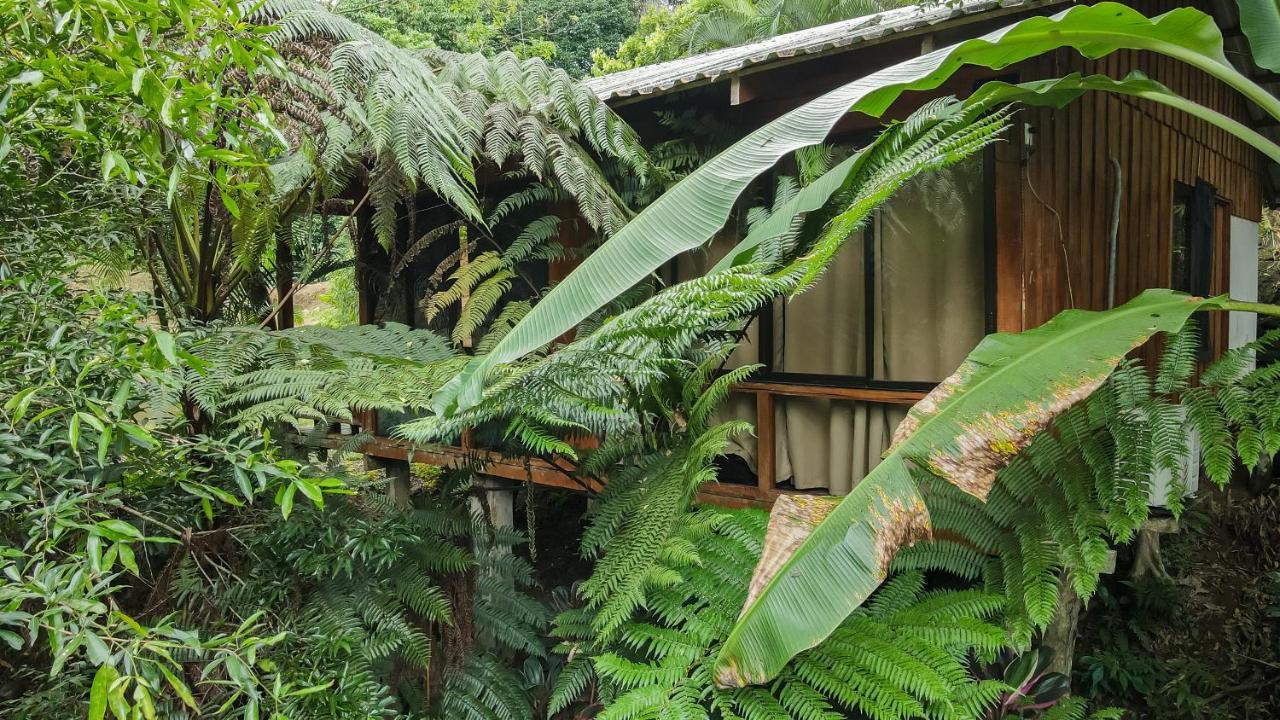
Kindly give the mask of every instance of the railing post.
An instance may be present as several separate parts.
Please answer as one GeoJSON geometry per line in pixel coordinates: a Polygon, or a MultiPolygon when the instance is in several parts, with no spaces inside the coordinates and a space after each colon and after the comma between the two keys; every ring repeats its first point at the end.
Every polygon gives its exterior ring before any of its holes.
{"type": "Polygon", "coordinates": [[[757,466],[758,489],[762,498],[766,498],[773,491],[776,481],[775,436],[775,408],[774,395],[768,391],[762,390],[756,392],[757,466]]]}

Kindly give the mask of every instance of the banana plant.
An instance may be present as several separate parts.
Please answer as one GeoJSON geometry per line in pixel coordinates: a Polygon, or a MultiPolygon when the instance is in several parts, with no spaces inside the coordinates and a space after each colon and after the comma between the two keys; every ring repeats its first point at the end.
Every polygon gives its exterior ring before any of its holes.
{"type": "Polygon", "coordinates": [[[1016,84],[994,81],[984,84],[968,99],[967,103],[987,106],[1013,102],[1029,105],[1063,107],[1089,91],[1107,92],[1128,95],[1173,107],[1209,123],[1241,139],[1276,162],[1280,162],[1280,146],[1252,128],[1228,116],[1185,98],[1139,71],[1133,71],[1120,81],[1104,75],[1083,75],[1075,73],[1059,78],[1016,84]]]}
{"type": "MultiPolygon", "coordinates": [[[[910,474],[912,467],[923,468],[984,501],[999,470],[1058,415],[1097,389],[1127,352],[1158,332],[1176,332],[1195,310],[1243,310],[1277,315],[1280,308],[1219,298],[1194,298],[1162,290],[1149,290],[1120,308],[1102,312],[1065,311],[1042,327],[1020,334],[996,334],[984,339],[958,370],[912,409],[897,431],[884,460],[839,505],[816,512],[790,512],[774,518],[784,550],[767,554],[756,572],[742,614],[721,649],[716,663],[717,681],[728,687],[759,683],[774,677],[791,658],[821,641],[880,585],[897,548],[929,537],[929,516],[910,474]]],[[[1276,160],[1280,149],[1267,138],[1225,116],[1190,102],[1139,73],[1121,80],[1080,75],[1022,84],[988,83],[969,98],[969,103],[996,104],[1010,101],[1061,106],[1088,90],[1126,93],[1179,108],[1231,132],[1276,160]]],[[[1233,70],[1215,72],[1186,54],[1189,47],[1198,46],[1207,56],[1222,57],[1222,37],[1209,17],[1204,15],[1177,50],[1166,45],[1157,50],[1202,68],[1235,87],[1277,119],[1277,99],[1256,97],[1255,85],[1233,70]]],[[[1240,1],[1242,23],[1261,67],[1280,60],[1274,29],[1280,26],[1280,3],[1240,1]]]]}
{"type": "Polygon", "coordinates": [[[1105,311],[1067,310],[1038,328],[1020,333],[996,333],[985,338],[958,369],[909,411],[884,458],[837,506],[818,513],[790,512],[773,518],[779,536],[788,536],[787,552],[765,553],[739,620],[721,648],[717,663],[717,681],[726,687],[754,684],[770,680],[794,655],[819,643],[884,581],[892,557],[900,547],[930,538],[929,515],[912,475],[913,468],[922,468],[985,501],[999,470],[1056,417],[1099,388],[1127,353],[1159,332],[1176,333],[1196,310],[1241,308],[1224,298],[1203,299],[1164,289],[1146,291],[1120,307],[1105,311]]]}
{"type": "MultiPolygon", "coordinates": [[[[903,92],[937,88],[963,66],[974,65],[997,69],[1067,46],[1092,59],[1123,49],[1152,51],[1183,61],[1230,85],[1271,115],[1280,119],[1280,101],[1233,67],[1224,54],[1222,35],[1209,15],[1191,8],[1181,8],[1150,18],[1120,3],[1105,2],[1090,6],[1075,6],[1055,15],[1033,17],[984,35],[896,64],[843,85],[787,113],[750,134],[695,171],[636,216],[549,293],[491,352],[475,359],[435,396],[433,408],[446,416],[477,404],[489,374],[500,366],[543,348],[678,254],[701,246],[723,227],[737,199],[751,181],[796,149],[821,142],[837,121],[849,111],[880,117],[903,92]]],[[[796,213],[821,205],[825,199],[818,188],[792,207],[796,213]]],[[[834,192],[841,184],[838,176],[815,183],[834,192]]],[[[856,162],[832,169],[831,173],[852,172],[856,162]]],[[[749,257],[749,252],[734,252],[739,261],[749,257]]]]}

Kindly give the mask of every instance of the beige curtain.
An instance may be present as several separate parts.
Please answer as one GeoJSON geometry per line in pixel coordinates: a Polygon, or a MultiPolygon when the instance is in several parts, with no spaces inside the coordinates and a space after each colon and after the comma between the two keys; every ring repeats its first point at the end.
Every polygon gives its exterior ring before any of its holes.
{"type": "MultiPolygon", "coordinates": [[[[983,179],[981,163],[973,162],[924,178],[903,189],[876,217],[873,278],[875,298],[873,368],[865,368],[865,251],[863,234],[850,238],[821,282],[789,303],[780,322],[775,322],[776,367],[784,372],[863,376],[885,380],[935,382],[949,374],[982,337],[984,325],[983,179]]],[[[845,494],[878,463],[907,408],[854,402],[791,398],[778,402],[777,433],[778,479],[790,478],[797,489],[827,489],[834,494],[845,494]]]]}
{"type": "Polygon", "coordinates": [[[985,323],[984,181],[982,163],[974,160],[941,172],[922,177],[902,189],[876,217],[876,276],[877,304],[874,378],[886,380],[937,382],[951,373],[984,335],[985,323]]]}
{"type": "MultiPolygon", "coordinates": [[[[775,367],[783,372],[853,376],[866,375],[864,322],[866,293],[864,267],[865,249],[863,232],[847,240],[822,279],[809,290],[790,300],[784,307],[782,321],[775,324],[775,367]]],[[[777,435],[778,480],[790,478],[797,489],[827,488],[836,493],[849,492],[851,478],[865,474],[875,448],[857,440],[855,428],[868,428],[867,408],[844,402],[802,398],[787,398],[778,400],[777,435]]]]}

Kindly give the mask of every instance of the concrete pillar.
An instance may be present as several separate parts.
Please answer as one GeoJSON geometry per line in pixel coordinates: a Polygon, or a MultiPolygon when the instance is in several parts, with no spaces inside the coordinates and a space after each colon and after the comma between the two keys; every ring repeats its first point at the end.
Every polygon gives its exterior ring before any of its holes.
{"type": "Polygon", "coordinates": [[[488,518],[495,527],[512,527],[514,523],[514,498],[520,484],[516,482],[487,476],[479,475],[476,480],[477,485],[483,489],[486,505],[488,509],[488,518]]]}
{"type": "Polygon", "coordinates": [[[370,470],[383,470],[388,479],[388,497],[397,505],[405,506],[409,504],[411,488],[411,475],[410,464],[406,461],[366,456],[365,461],[366,468],[370,470]]]}

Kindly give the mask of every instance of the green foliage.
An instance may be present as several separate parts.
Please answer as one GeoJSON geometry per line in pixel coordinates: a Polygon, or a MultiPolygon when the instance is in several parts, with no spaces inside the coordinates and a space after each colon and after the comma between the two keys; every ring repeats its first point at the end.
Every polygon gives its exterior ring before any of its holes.
{"type": "Polygon", "coordinates": [[[276,421],[295,423],[307,418],[323,425],[326,417],[348,417],[352,410],[400,410],[425,404],[433,393],[460,365],[454,353],[436,334],[399,325],[335,327],[309,326],[274,332],[234,327],[212,335],[192,349],[202,358],[206,372],[190,377],[191,398],[210,416],[229,427],[258,427],[276,421]]]}
{"type": "MultiPolygon", "coordinates": [[[[273,55],[237,3],[196,2],[128,4],[106,1],[43,0],[26,3],[6,3],[0,11],[0,22],[6,29],[7,60],[0,72],[4,91],[0,98],[0,161],[7,172],[26,172],[31,182],[42,165],[78,167],[105,180],[120,177],[131,184],[163,189],[172,185],[172,144],[182,140],[194,143],[199,151],[193,166],[216,160],[230,168],[256,164],[260,155],[254,143],[269,126],[269,110],[260,98],[242,96],[235,83],[222,81],[233,68],[252,74],[260,61],[269,63],[273,55]],[[208,51],[196,55],[188,50],[202,44],[208,51]],[[147,27],[150,32],[134,33],[134,27],[147,27]],[[182,72],[167,71],[180,64],[182,72]]],[[[215,179],[222,189],[230,188],[233,182],[225,176],[215,179]]]]}
{"type": "Polygon", "coordinates": [[[0,174],[7,186],[48,188],[42,215],[53,214],[59,199],[101,179],[137,188],[116,207],[137,216],[112,256],[121,265],[146,271],[170,321],[257,320],[272,313],[267,291],[277,242],[310,251],[296,280],[308,282],[343,264],[331,251],[339,234],[309,242],[318,225],[308,221],[358,177],[368,184],[378,234],[389,247],[402,206],[422,190],[432,192],[485,234],[506,231],[490,227],[475,184],[478,171],[496,172],[548,185],[580,208],[587,224],[607,235],[630,216],[598,163],[616,164],[637,177],[647,177],[647,159],[629,129],[596,98],[539,60],[522,63],[509,54],[495,57],[411,54],[316,3],[282,0],[258,6],[199,3],[132,5],[47,2],[8,6],[0,21],[17,31],[0,112],[0,174]],[[150,27],[153,32],[135,37],[132,27],[150,27]]]}
{"type": "Polygon", "coordinates": [[[716,0],[700,11],[682,38],[690,54],[744,44],[781,34],[875,13],[892,8],[915,4],[898,0],[752,0],[744,2],[716,0]]]}
{"type": "Polygon", "coordinates": [[[455,717],[531,717],[530,701],[512,667],[517,657],[544,655],[540,633],[549,619],[545,608],[521,591],[533,581],[530,566],[504,549],[523,540],[516,532],[489,528],[486,521],[466,509],[468,476],[448,479],[437,488],[416,494],[411,506],[397,506],[373,488],[324,512],[310,510],[265,531],[231,528],[252,560],[210,559],[179,565],[173,579],[174,602],[181,614],[224,613],[248,606],[277,608],[275,619],[288,636],[273,659],[275,673],[289,683],[328,684],[324,693],[289,696],[279,709],[290,717],[397,717],[401,713],[455,717]]]}
{"type": "MultiPolygon", "coordinates": [[[[516,668],[524,658],[543,658],[548,611],[523,591],[533,584],[532,568],[508,550],[524,540],[512,530],[491,528],[471,508],[471,476],[436,477],[403,506],[388,501],[383,483],[283,451],[251,423],[233,421],[231,404],[190,412],[204,387],[218,387],[220,369],[199,360],[203,340],[196,334],[174,335],[148,327],[144,296],[71,290],[58,256],[9,244],[0,263],[0,423],[0,573],[0,640],[6,644],[6,696],[0,714],[16,718],[71,717],[192,717],[389,718],[415,716],[532,718],[532,701],[516,668]],[[209,435],[191,433],[189,414],[205,418],[209,435]]],[[[411,332],[372,331],[343,353],[316,350],[335,331],[312,328],[271,336],[248,332],[227,353],[257,353],[283,368],[290,359],[359,365],[364,356],[405,356],[423,362],[452,354],[440,341],[411,332]]],[[[244,416],[262,411],[246,400],[244,416]]]]}
{"type": "Polygon", "coordinates": [[[686,38],[700,15],[716,4],[716,0],[689,0],[676,5],[656,4],[647,7],[639,17],[635,31],[615,46],[592,52],[591,74],[599,76],[677,59],[690,53],[686,38]]]}
{"type": "Polygon", "coordinates": [[[1048,710],[1070,700],[1066,696],[1070,689],[1070,679],[1064,675],[1048,670],[1055,653],[1051,648],[1041,647],[1016,655],[1009,651],[1002,652],[995,662],[983,668],[979,672],[997,677],[1011,690],[1003,694],[993,706],[988,709],[985,715],[985,720],[1002,720],[1006,718],[1041,717],[1048,710]]]}
{"type": "MultiPolygon", "coordinates": [[[[147,307],[138,295],[73,292],[63,278],[69,272],[54,256],[9,244],[0,260],[0,391],[3,431],[0,435],[0,568],[7,580],[0,588],[0,638],[10,647],[9,662],[15,673],[78,705],[88,692],[91,717],[101,718],[106,707],[121,717],[131,706],[148,715],[154,705],[196,705],[193,694],[251,717],[255,699],[271,689],[248,669],[282,640],[260,613],[245,607],[198,632],[178,617],[146,609],[147,588],[165,559],[181,553],[224,514],[268,498],[263,514],[277,514],[269,499],[301,491],[317,505],[341,487],[332,477],[315,475],[281,457],[261,437],[189,435],[174,399],[180,368],[200,366],[178,337],[146,327],[147,307]]],[[[45,696],[20,697],[13,713],[23,718],[25,703],[45,696]]],[[[36,706],[35,716],[47,716],[49,708],[36,706]]]]}
{"type": "Polygon", "coordinates": [[[636,31],[619,44],[608,46],[610,53],[600,51],[592,54],[592,73],[601,75],[680,58],[685,56],[766,39],[773,36],[861,16],[909,4],[895,0],[769,0],[738,2],[726,0],[691,0],[674,5],[657,4],[649,7],[641,17],[636,31]]]}
{"type": "Polygon", "coordinates": [[[508,50],[521,58],[539,57],[575,76],[580,76],[591,66],[591,54],[601,48],[612,48],[635,30],[637,11],[630,3],[595,0],[472,0],[466,1],[416,0],[385,5],[345,0],[336,7],[339,13],[378,33],[400,47],[417,49],[438,48],[451,51],[494,55],[508,50]]]}
{"type": "MultiPolygon", "coordinates": [[[[604,707],[596,717],[613,719],[645,717],[736,718],[767,717],[836,718],[852,712],[870,718],[933,717],[975,717],[1007,687],[999,681],[975,681],[967,669],[970,652],[992,653],[1003,644],[1003,632],[992,621],[1000,605],[999,597],[980,591],[926,592],[921,573],[906,573],[885,586],[869,605],[855,613],[823,644],[793,660],[778,682],[767,688],[722,689],[715,686],[712,659],[731,626],[746,595],[749,573],[759,559],[767,516],[759,511],[685,510],[678,511],[674,531],[666,535],[661,558],[639,585],[640,601],[607,636],[597,633],[603,609],[591,605],[561,614],[554,632],[563,639],[558,651],[570,657],[550,703],[552,712],[594,699],[604,707]]],[[[617,504],[638,508],[643,501],[619,492],[601,504],[615,513],[617,504]]],[[[608,570],[601,564],[592,581],[608,570]]]]}
{"type": "Polygon", "coordinates": [[[1237,0],[1241,28],[1248,38],[1254,60],[1259,66],[1272,71],[1280,71],[1280,45],[1276,39],[1280,34],[1280,6],[1273,0],[1237,0]]]}
{"type": "Polygon", "coordinates": [[[785,114],[744,137],[652,203],[556,287],[491,352],[475,361],[442,391],[434,405],[437,412],[448,413],[479,403],[485,382],[497,366],[516,360],[554,340],[677,254],[702,246],[724,225],[742,191],[758,176],[794,150],[821,142],[837,120],[852,110],[878,116],[904,91],[932,89],[964,65],[1000,67],[1062,47],[1071,47],[1090,57],[1101,57],[1122,48],[1170,53],[1234,87],[1276,117],[1280,117],[1280,102],[1235,69],[1224,55],[1221,34],[1206,13],[1184,7],[1150,19],[1119,3],[1072,7],[1052,17],[1034,17],[984,35],[890,66],[833,90],[785,114]]]}
{"type": "MultiPolygon", "coordinates": [[[[998,451],[1007,464],[995,474],[989,493],[972,483],[983,476],[969,474],[973,468],[993,473],[987,454],[935,437],[924,443],[930,449],[909,468],[895,469],[891,463],[940,418],[945,419],[985,377],[1017,363],[1011,360],[991,361],[979,357],[996,348],[1007,357],[1028,360],[1033,356],[991,335],[972,355],[976,375],[968,378],[965,368],[941,386],[944,397],[927,405],[931,418],[914,409],[905,423],[921,422],[909,436],[900,432],[889,455],[858,487],[871,489],[890,470],[909,473],[922,492],[928,520],[946,538],[940,543],[917,543],[900,551],[888,568],[942,570],[982,582],[1006,597],[1004,616],[1016,645],[1024,645],[1053,618],[1061,573],[1069,577],[1077,594],[1087,599],[1096,589],[1110,541],[1128,542],[1147,518],[1150,486],[1160,470],[1179,478],[1188,452],[1186,438],[1194,428],[1201,440],[1201,458],[1211,479],[1224,485],[1237,456],[1237,437],[1246,437],[1272,422],[1273,387],[1250,394],[1240,384],[1248,357],[1277,338],[1265,337],[1259,345],[1229,352],[1204,373],[1202,387],[1184,389],[1195,367],[1193,331],[1173,340],[1154,384],[1143,367],[1122,364],[1102,387],[1081,404],[1033,422],[1034,439],[1019,453],[1027,429],[1016,430],[1016,418],[989,400],[982,402],[984,417],[1005,417],[999,428],[967,420],[960,426],[983,432],[981,443],[998,451]],[[1053,432],[1037,432],[1052,420],[1053,432]],[[1233,406],[1235,421],[1222,409],[1233,406]],[[1179,390],[1185,413],[1176,401],[1179,390]]],[[[811,558],[839,557],[830,553],[807,556],[848,542],[856,522],[881,522],[886,544],[908,538],[909,519],[889,513],[848,517],[840,512],[861,496],[856,489],[782,565],[754,605],[745,612],[721,662],[738,662],[748,650],[770,659],[782,654],[775,647],[804,648],[808,641],[795,639],[819,619],[804,616],[778,620],[767,604],[770,591],[785,590],[772,601],[788,600],[788,607],[804,606],[813,589],[795,578],[843,578],[845,588],[864,577],[877,584],[876,569],[827,561],[815,566],[811,558]],[[766,634],[781,621],[790,629],[780,636],[766,634]],[[823,534],[827,527],[839,532],[830,538],[823,534]]],[[[1185,488],[1175,480],[1166,501],[1175,512],[1180,511],[1185,488]]],[[[856,605],[844,596],[821,607],[840,608],[856,605]]],[[[1100,341],[1104,331],[1090,332],[1090,342],[1100,341]]],[[[1261,446],[1247,445],[1247,451],[1257,458],[1261,446]]],[[[1053,331],[1050,325],[1019,337],[1053,331]]],[[[1039,370],[1054,368],[1051,362],[1040,360],[1039,370]]],[[[1251,372],[1269,376],[1273,371],[1265,368],[1251,372]]],[[[1152,323],[1144,310],[1142,323],[1152,323]]]]}
{"type": "Polygon", "coordinates": [[[511,41],[526,43],[529,36],[546,38],[555,48],[550,63],[577,77],[587,74],[592,66],[595,51],[615,48],[636,30],[640,4],[631,0],[522,0],[516,4],[512,17],[506,20],[500,32],[511,41]]]}

